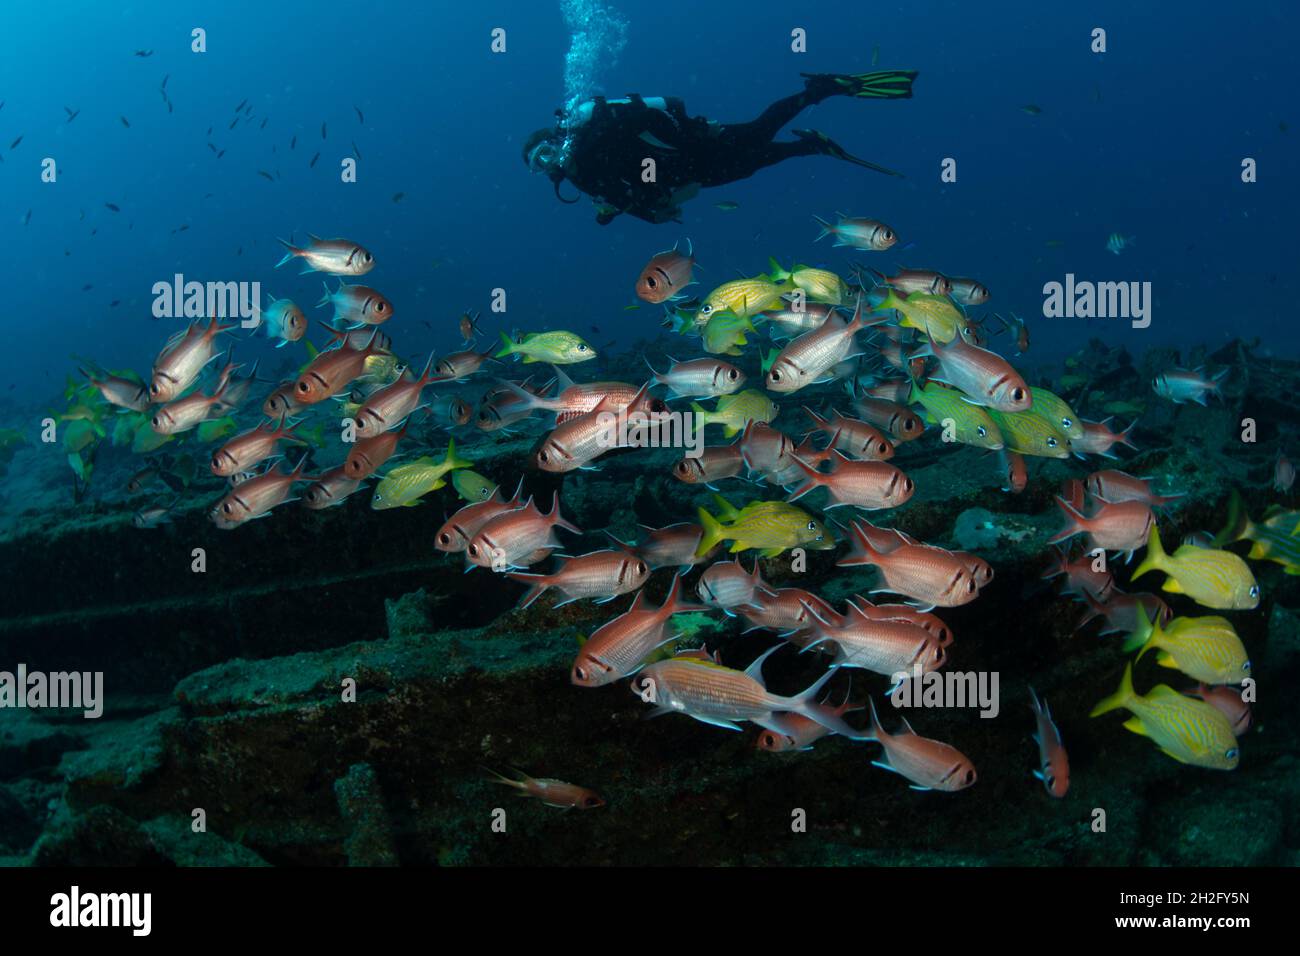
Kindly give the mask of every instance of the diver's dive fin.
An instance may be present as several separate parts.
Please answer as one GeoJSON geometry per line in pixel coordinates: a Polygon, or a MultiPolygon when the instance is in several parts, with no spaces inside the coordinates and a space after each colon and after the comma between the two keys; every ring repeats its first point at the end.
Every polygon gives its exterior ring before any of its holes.
{"type": "Polygon", "coordinates": [[[912,84],[919,72],[912,70],[889,70],[859,74],[817,74],[801,73],[802,77],[820,80],[824,78],[832,81],[840,87],[839,94],[865,98],[875,98],[892,99],[912,97],[912,84]]]}
{"type": "Polygon", "coordinates": [[[856,157],[847,152],[823,133],[815,130],[792,130],[793,134],[803,140],[812,142],[817,144],[819,152],[887,175],[904,178],[901,173],[856,157]]]}

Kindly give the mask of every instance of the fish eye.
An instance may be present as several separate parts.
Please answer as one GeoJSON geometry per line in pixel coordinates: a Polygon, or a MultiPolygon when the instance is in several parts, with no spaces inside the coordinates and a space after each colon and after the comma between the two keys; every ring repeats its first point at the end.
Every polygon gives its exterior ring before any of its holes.
{"type": "Polygon", "coordinates": [[[769,377],[771,381],[775,382],[780,380],[780,372],[774,369],[769,372],[769,377]]]}
{"type": "Polygon", "coordinates": [[[576,349],[580,352],[586,352],[588,347],[584,344],[580,344],[576,349]]]}
{"type": "Polygon", "coordinates": [[[643,277],[643,280],[647,287],[653,290],[657,287],[657,282],[653,276],[648,275],[643,277]]]}
{"type": "Polygon", "coordinates": [[[574,666],[573,673],[574,678],[580,681],[583,681],[587,679],[587,672],[580,666],[574,666]]]}
{"type": "Polygon", "coordinates": [[[913,490],[914,485],[913,481],[909,478],[904,480],[903,486],[905,490],[909,492],[913,490]]]}
{"type": "Polygon", "coordinates": [[[704,304],[700,309],[700,313],[706,315],[711,314],[713,310],[712,306],[708,304],[704,304]]]}
{"type": "Polygon", "coordinates": [[[975,771],[971,769],[967,771],[964,779],[967,784],[973,783],[975,779],[975,771]]]}
{"type": "Polygon", "coordinates": [[[739,373],[738,369],[733,368],[728,371],[728,378],[734,380],[738,378],[739,373]]]}
{"type": "Polygon", "coordinates": [[[981,425],[977,427],[977,433],[979,437],[987,437],[987,431],[985,427],[981,425]]]}
{"type": "Polygon", "coordinates": [[[226,513],[226,514],[230,514],[233,510],[231,505],[228,501],[222,504],[222,511],[226,513]]]}
{"type": "Polygon", "coordinates": [[[1238,758],[1239,752],[1238,748],[1233,747],[1226,751],[1225,756],[1228,760],[1235,760],[1238,758]]]}
{"type": "Polygon", "coordinates": [[[154,416],[151,421],[151,425],[157,426],[160,424],[160,420],[159,416],[154,416]]]}
{"type": "Polygon", "coordinates": [[[1073,425],[1073,420],[1067,417],[1062,419],[1062,422],[1065,428],[1071,428],[1073,425]]]}
{"type": "Polygon", "coordinates": [[[1248,659],[1243,666],[1243,670],[1249,672],[1251,669],[1251,663],[1248,659]]]}
{"type": "Polygon", "coordinates": [[[308,392],[309,388],[306,382],[301,381],[297,383],[297,389],[304,394],[308,392]]]}
{"type": "Polygon", "coordinates": [[[817,527],[815,520],[808,522],[807,529],[811,531],[815,531],[817,527]]]}
{"type": "Polygon", "coordinates": [[[879,453],[883,455],[887,453],[888,447],[883,441],[879,446],[879,453]]]}
{"type": "Polygon", "coordinates": [[[1058,441],[1053,437],[1049,437],[1047,440],[1047,446],[1053,448],[1057,447],[1058,441]]]}
{"type": "Polygon", "coordinates": [[[1259,585],[1255,585],[1250,588],[1249,596],[1253,598],[1258,598],[1260,593],[1259,585]]]}
{"type": "Polygon", "coordinates": [[[478,552],[477,545],[471,544],[467,550],[468,554],[472,556],[477,556],[478,552]]]}
{"type": "Polygon", "coordinates": [[[974,592],[976,588],[976,583],[973,578],[968,581],[967,588],[968,592],[974,592]]]}
{"type": "Polygon", "coordinates": [[[438,541],[443,544],[451,544],[451,537],[448,533],[444,532],[438,535],[438,541]]]}
{"type": "Polygon", "coordinates": [[[596,807],[600,805],[599,799],[595,797],[588,797],[584,799],[584,805],[588,807],[596,807]]]}
{"type": "Polygon", "coordinates": [[[1022,400],[1024,396],[1024,392],[1022,388],[1017,387],[1012,390],[1011,396],[1013,400],[1018,402],[1022,400]]]}
{"type": "Polygon", "coordinates": [[[541,462],[548,462],[549,458],[548,454],[544,451],[538,451],[538,460],[541,462]]]}

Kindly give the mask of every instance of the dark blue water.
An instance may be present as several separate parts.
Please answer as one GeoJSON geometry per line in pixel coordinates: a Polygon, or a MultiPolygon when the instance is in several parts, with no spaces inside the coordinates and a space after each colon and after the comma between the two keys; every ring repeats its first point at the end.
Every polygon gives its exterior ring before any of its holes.
{"type": "Polygon", "coordinates": [[[931,267],[981,279],[993,292],[992,307],[1039,315],[1043,283],[1065,277],[1153,282],[1153,326],[1136,332],[1124,322],[1038,321],[1033,330],[1038,355],[1062,353],[1097,335],[1134,347],[1219,341],[1234,333],[1258,334],[1277,352],[1292,352],[1297,188],[1294,38],[1300,13],[1284,2],[1253,4],[1248,15],[1226,15],[1222,5],[1096,3],[1087,14],[1036,3],[776,4],[670,1],[612,4],[627,23],[625,49],[594,61],[604,93],[679,94],[692,112],[727,121],[753,118],[772,100],[800,89],[799,71],[858,71],[891,67],[919,69],[915,99],[898,102],[830,100],[793,123],[826,131],[850,151],[906,173],[897,181],[823,157],[797,159],[690,202],[681,225],[652,226],[626,216],[601,229],[588,202],[563,207],[519,159],[522,137],[550,121],[565,96],[564,59],[572,37],[557,4],[285,3],[212,4],[201,12],[175,3],[8,5],[2,17],[7,53],[0,61],[1,260],[5,265],[5,378],[36,399],[62,383],[72,351],[144,373],[172,323],[150,319],[151,286],[179,272],[200,280],[254,281],[309,308],[321,294],[319,278],[275,269],[278,236],[347,236],[368,245],[380,264],[367,278],[397,305],[391,331],[403,354],[456,346],[455,319],[466,308],[486,309],[492,288],[507,289],[509,313],[486,318],[484,329],[565,327],[627,342],[658,329],[656,310],[622,311],[646,256],[688,235],[698,250],[703,287],[766,268],[767,255],[846,269],[857,255],[816,244],[812,215],[841,211],[888,221],[914,249],[870,262],[931,267]],[[359,150],[358,183],[340,183],[338,163],[359,150]],[[1105,251],[1108,235],[1139,237],[1119,258],[1105,251]],[[47,156],[58,162],[58,183],[41,183],[39,163],[47,156]],[[1108,53],[1089,52],[1092,28],[1106,28],[1108,53]],[[1259,182],[1241,183],[1242,157],[1257,159],[1259,182]],[[808,53],[790,52],[790,30],[807,30],[808,53]],[[190,30],[206,28],[208,52],[190,52],[190,30]],[[492,28],[507,29],[507,53],[489,51],[492,28]],[[939,182],[944,158],[957,159],[957,183],[939,182]],[[252,119],[227,129],[243,99],[253,105],[252,119]],[[741,204],[733,213],[713,207],[723,199],[741,204]]]}

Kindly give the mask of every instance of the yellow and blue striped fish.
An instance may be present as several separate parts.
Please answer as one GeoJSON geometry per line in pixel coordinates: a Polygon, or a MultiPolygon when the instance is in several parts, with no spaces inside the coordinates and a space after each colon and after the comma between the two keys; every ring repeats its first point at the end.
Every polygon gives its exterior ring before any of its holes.
{"type": "Polygon", "coordinates": [[[1037,396],[1034,405],[1029,411],[1015,412],[1002,412],[989,408],[984,409],[997,426],[1009,451],[1030,456],[1064,459],[1070,456],[1072,447],[1071,440],[1045,417],[1037,413],[1037,396]]]}
{"type": "Polygon", "coordinates": [[[1259,604],[1260,590],[1251,571],[1241,558],[1229,551],[1183,544],[1170,556],[1162,547],[1157,527],[1153,522],[1149,535],[1147,554],[1132,575],[1133,581],[1151,570],[1161,570],[1169,576],[1162,588],[1166,591],[1185,594],[1203,606],[1216,609],[1246,610],[1255,608],[1259,604]]]}
{"type": "Polygon", "coordinates": [[[757,547],[763,557],[774,557],[789,548],[802,547],[818,550],[834,548],[835,538],[824,524],[799,508],[784,501],[755,501],[738,510],[719,495],[714,496],[720,511],[717,518],[701,507],[697,510],[704,531],[696,551],[697,557],[706,555],[722,540],[732,540],[731,554],[757,547]]]}
{"type": "Polygon", "coordinates": [[[1138,659],[1149,650],[1157,650],[1160,666],[1172,668],[1208,685],[1239,684],[1251,676],[1251,666],[1248,653],[1230,622],[1221,616],[1179,617],[1162,626],[1158,618],[1153,622],[1142,612],[1138,626],[1125,642],[1123,649],[1126,653],[1141,648],[1138,659]]]}
{"type": "Polygon", "coordinates": [[[1234,490],[1230,496],[1228,521],[1225,527],[1213,541],[1216,547],[1242,540],[1252,541],[1252,547],[1247,557],[1253,560],[1268,560],[1280,564],[1288,575],[1300,575],[1300,512],[1276,507],[1266,512],[1262,523],[1254,524],[1244,510],[1239,494],[1234,490]]]}
{"type": "Polygon", "coordinates": [[[1118,691],[1098,703],[1089,714],[1092,718],[1122,707],[1134,714],[1122,725],[1132,732],[1149,738],[1168,756],[1183,763],[1214,769],[1231,770],[1237,767],[1240,753],[1231,723],[1223,713],[1204,701],[1183,695],[1166,685],[1157,685],[1145,696],[1136,694],[1132,681],[1132,663],[1126,665],[1118,691]]]}

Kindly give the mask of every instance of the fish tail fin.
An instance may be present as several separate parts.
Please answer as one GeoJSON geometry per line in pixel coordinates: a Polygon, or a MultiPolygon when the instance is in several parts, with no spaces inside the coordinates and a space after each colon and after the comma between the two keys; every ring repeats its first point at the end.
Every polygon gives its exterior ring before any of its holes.
{"type": "Polygon", "coordinates": [[[502,349],[495,354],[494,358],[502,358],[516,353],[516,345],[505,332],[498,332],[503,344],[502,349]]]}
{"type": "Polygon", "coordinates": [[[1140,449],[1131,441],[1131,435],[1139,420],[1135,418],[1123,431],[1115,435],[1115,443],[1122,444],[1136,451],[1140,449]]]}
{"type": "Polygon", "coordinates": [[[331,294],[326,282],[322,281],[324,292],[323,296],[316,304],[317,309],[326,305],[331,301],[331,294]]]}
{"type": "Polygon", "coordinates": [[[1121,648],[1122,653],[1128,654],[1140,648],[1146,649],[1157,636],[1159,612],[1155,613],[1155,621],[1148,617],[1146,610],[1139,605],[1138,622],[1136,628],[1126,639],[1121,648]]]}
{"type": "Polygon", "coordinates": [[[881,555],[871,544],[860,522],[854,520],[850,527],[850,552],[838,563],[842,564],[846,561],[852,560],[854,564],[863,564],[878,565],[881,555]]]}
{"type": "Polygon", "coordinates": [[[837,667],[831,667],[809,687],[798,695],[795,700],[798,704],[798,712],[836,734],[852,739],[867,739],[862,732],[848,724],[842,717],[843,709],[824,703],[816,701],[825,686],[837,672],[837,667]]]}
{"type": "Polygon", "coordinates": [[[682,592],[681,575],[679,571],[674,577],[667,597],[659,612],[665,619],[677,613],[712,610],[706,606],[692,603],[682,600],[682,592]]]}
{"type": "Polygon", "coordinates": [[[836,227],[826,220],[814,214],[813,218],[820,225],[821,229],[814,241],[818,241],[828,235],[834,235],[836,231],[836,227]]]}
{"type": "Polygon", "coordinates": [[[472,467],[474,462],[457,454],[453,437],[449,437],[448,444],[448,448],[444,459],[450,470],[472,467]]]}
{"type": "Polygon", "coordinates": [[[551,586],[550,575],[518,572],[508,572],[506,576],[511,579],[530,585],[529,589],[523,596],[517,606],[517,610],[523,610],[529,607],[551,586]]]}
{"type": "Polygon", "coordinates": [[[1052,545],[1068,539],[1074,535],[1087,530],[1087,519],[1068,502],[1058,495],[1054,499],[1066,518],[1066,527],[1049,539],[1046,543],[1052,545]]]}
{"type": "Polygon", "coordinates": [[[825,477],[798,456],[792,454],[791,457],[796,465],[805,476],[787,500],[793,502],[805,496],[824,483],[825,477]]]}
{"type": "Polygon", "coordinates": [[[291,261],[296,257],[302,255],[302,250],[294,246],[288,241],[276,238],[285,247],[286,251],[274,268],[278,268],[286,263],[291,261]]]}
{"type": "Polygon", "coordinates": [[[700,541],[695,552],[697,557],[702,557],[710,552],[724,537],[724,529],[718,520],[702,506],[696,510],[703,530],[700,541]]]}
{"type": "Polygon", "coordinates": [[[522,791],[526,790],[527,786],[525,782],[507,777],[483,765],[482,769],[493,777],[492,782],[499,783],[522,791]]]}
{"type": "Polygon", "coordinates": [[[648,359],[643,356],[643,360],[652,374],[653,380],[656,384],[662,384],[663,380],[661,374],[657,372],[651,364],[648,359]]]}
{"type": "Polygon", "coordinates": [[[1136,697],[1132,679],[1132,662],[1127,662],[1125,668],[1120,685],[1116,692],[1099,701],[1089,713],[1089,717],[1096,717],[1116,709],[1124,707],[1136,697]]]}
{"type": "Polygon", "coordinates": [[[1149,534],[1147,546],[1147,552],[1142,561],[1131,576],[1130,581],[1134,580],[1151,570],[1160,570],[1166,557],[1159,534],[1157,525],[1153,522],[1149,534]]]}
{"type": "Polygon", "coordinates": [[[1213,547],[1220,548],[1226,544],[1241,540],[1251,531],[1251,523],[1247,513],[1244,508],[1239,492],[1234,489],[1230,492],[1228,506],[1228,514],[1224,528],[1216,535],[1213,541],[1213,547]]]}

